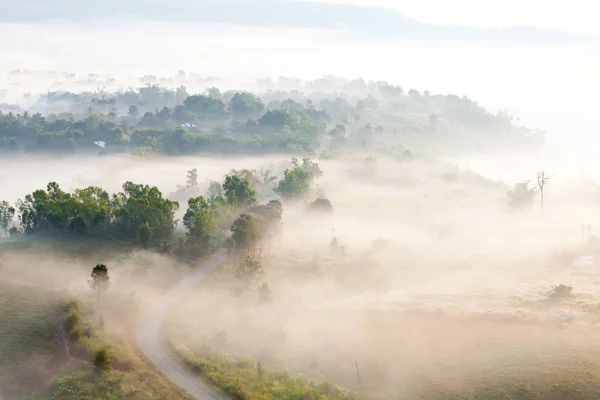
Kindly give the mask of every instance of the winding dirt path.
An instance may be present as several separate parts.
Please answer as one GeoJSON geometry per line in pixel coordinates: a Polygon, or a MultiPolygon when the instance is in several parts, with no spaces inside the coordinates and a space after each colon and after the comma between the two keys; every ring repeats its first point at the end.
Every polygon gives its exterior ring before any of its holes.
{"type": "Polygon", "coordinates": [[[193,375],[187,371],[174,360],[168,356],[159,339],[160,330],[166,318],[175,306],[182,301],[185,295],[195,288],[207,273],[225,260],[224,252],[219,252],[182,280],[176,285],[171,288],[157,301],[147,311],[138,326],[136,336],[139,346],[146,355],[168,379],[187,391],[198,400],[226,400],[223,396],[217,393],[193,375]]]}

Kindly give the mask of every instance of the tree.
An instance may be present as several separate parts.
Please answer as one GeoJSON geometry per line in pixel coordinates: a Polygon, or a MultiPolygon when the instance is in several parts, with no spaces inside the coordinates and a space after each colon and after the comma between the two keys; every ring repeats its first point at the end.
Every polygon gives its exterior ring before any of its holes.
{"type": "Polygon", "coordinates": [[[250,214],[241,214],[233,223],[231,227],[232,237],[231,235],[234,244],[237,249],[247,249],[255,243],[260,238],[260,226],[256,217],[250,214]]]}
{"type": "Polygon", "coordinates": [[[211,199],[215,197],[223,195],[222,194],[222,186],[219,182],[213,181],[211,181],[207,192],[207,196],[211,199]]]}
{"type": "Polygon", "coordinates": [[[179,209],[179,203],[163,198],[162,194],[157,187],[133,183],[128,181],[123,186],[123,192],[119,193],[113,197],[112,203],[114,219],[113,227],[118,235],[125,238],[134,239],[138,237],[138,228],[147,222],[152,231],[152,241],[164,242],[170,239],[176,226],[175,212],[179,209]]]}
{"type": "Polygon", "coordinates": [[[541,207],[543,213],[544,203],[544,188],[546,184],[552,177],[546,175],[544,170],[543,169],[537,172],[537,181],[538,187],[540,191],[541,207]]]}
{"type": "Polygon", "coordinates": [[[282,203],[278,200],[270,200],[267,204],[263,205],[259,205],[252,207],[249,211],[253,214],[259,217],[264,221],[267,226],[275,223],[279,223],[282,217],[283,212],[283,208],[282,203]]]}
{"type": "Polygon", "coordinates": [[[333,211],[333,207],[330,201],[324,197],[320,197],[311,203],[309,207],[309,211],[316,213],[318,213],[331,214],[333,211]]]}
{"type": "Polygon", "coordinates": [[[229,112],[235,115],[240,116],[244,116],[249,117],[254,115],[263,113],[265,108],[263,102],[256,96],[250,93],[246,92],[241,93],[237,91],[234,95],[229,104],[229,112]]]}
{"type": "Polygon", "coordinates": [[[143,222],[145,223],[140,224],[137,230],[137,236],[138,240],[146,249],[149,248],[152,242],[153,234],[152,228],[148,222],[143,222]]]}
{"type": "Polygon", "coordinates": [[[6,234],[9,232],[9,227],[11,224],[15,215],[16,210],[6,201],[2,201],[0,204],[0,230],[6,234]]]}
{"type": "Polygon", "coordinates": [[[280,180],[278,184],[274,189],[275,192],[285,199],[291,199],[301,197],[307,194],[310,188],[310,175],[309,173],[298,168],[291,169],[293,170],[286,169],[284,172],[284,177],[280,180]]]}
{"type": "Polygon", "coordinates": [[[532,205],[536,194],[536,191],[534,187],[530,187],[530,181],[522,181],[524,182],[517,183],[512,190],[507,193],[511,206],[515,208],[521,208],[532,205]]]}
{"type": "Polygon", "coordinates": [[[284,176],[273,190],[285,199],[290,199],[302,197],[308,193],[313,180],[321,176],[322,172],[318,164],[307,158],[303,159],[301,165],[296,158],[292,158],[291,164],[292,162],[293,169],[285,169],[284,176]]]}
{"type": "Polygon", "coordinates": [[[242,179],[237,175],[233,175],[231,176],[226,176],[223,186],[224,194],[229,204],[239,207],[250,206],[256,203],[256,192],[251,188],[247,179],[242,179]]]}
{"type": "Polygon", "coordinates": [[[211,114],[216,115],[221,114],[225,112],[225,104],[221,100],[206,96],[202,95],[193,95],[186,98],[183,103],[184,107],[188,109],[191,112],[198,115],[207,114],[211,114]]]}
{"type": "Polygon", "coordinates": [[[197,169],[195,168],[193,169],[188,171],[187,174],[187,181],[186,183],[188,187],[197,187],[198,185],[198,176],[197,169]]]}
{"type": "Polygon", "coordinates": [[[217,87],[212,87],[208,89],[207,88],[206,94],[210,97],[208,98],[221,100],[222,99],[222,95],[220,91],[217,87]]]}
{"type": "Polygon", "coordinates": [[[239,170],[232,169],[229,173],[230,176],[238,176],[242,180],[247,180],[250,188],[255,190],[257,186],[261,183],[261,178],[256,170],[243,169],[239,170]]]}
{"type": "Polygon", "coordinates": [[[103,264],[97,264],[93,269],[90,278],[88,279],[88,283],[91,289],[97,291],[97,301],[99,306],[100,300],[100,295],[101,291],[106,290],[110,287],[111,283],[109,275],[107,266],[103,264]]]}
{"type": "Polygon", "coordinates": [[[412,97],[419,97],[420,95],[419,91],[415,89],[410,89],[408,93],[409,96],[412,97]]]}
{"type": "Polygon", "coordinates": [[[346,133],[346,129],[344,125],[338,124],[337,124],[335,128],[329,131],[328,134],[330,137],[332,141],[332,146],[335,147],[339,147],[344,146],[347,142],[346,133]]]}
{"type": "Polygon", "coordinates": [[[241,279],[245,281],[249,281],[255,279],[261,275],[262,275],[262,265],[260,261],[255,259],[248,255],[244,259],[238,267],[237,276],[241,279]]]}
{"type": "Polygon", "coordinates": [[[197,250],[200,254],[204,254],[208,250],[210,241],[217,224],[217,222],[213,215],[210,205],[203,196],[188,199],[188,208],[183,218],[183,223],[187,230],[188,246],[197,250]]]}

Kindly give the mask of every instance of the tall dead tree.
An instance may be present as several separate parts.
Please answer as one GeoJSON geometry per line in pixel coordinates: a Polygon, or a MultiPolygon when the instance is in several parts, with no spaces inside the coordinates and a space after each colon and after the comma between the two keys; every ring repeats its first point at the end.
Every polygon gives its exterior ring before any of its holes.
{"type": "Polygon", "coordinates": [[[553,176],[548,176],[546,175],[544,170],[543,169],[537,172],[537,180],[538,186],[540,190],[540,195],[542,212],[543,212],[544,204],[544,188],[546,184],[552,177],[553,176]]]}

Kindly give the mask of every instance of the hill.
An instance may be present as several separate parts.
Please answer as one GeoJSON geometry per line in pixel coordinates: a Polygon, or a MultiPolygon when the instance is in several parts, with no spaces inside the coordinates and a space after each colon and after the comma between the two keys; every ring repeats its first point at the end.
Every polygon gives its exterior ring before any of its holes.
{"type": "MultiPolygon", "coordinates": [[[[276,153],[311,154],[344,152],[354,149],[372,149],[400,158],[411,154],[454,155],[509,149],[538,149],[543,145],[545,133],[522,126],[506,111],[490,112],[477,102],[465,96],[433,94],[380,81],[349,80],[328,75],[312,82],[282,77],[276,81],[268,77],[257,82],[257,91],[231,90],[222,92],[217,87],[209,87],[202,93],[189,93],[185,83],[193,84],[193,78],[183,73],[170,80],[147,75],[139,80],[147,86],[134,90],[79,92],[52,91],[44,94],[17,112],[0,110],[0,152],[45,152],[66,153],[78,151],[100,152],[95,142],[105,142],[107,151],[116,152],[128,151],[143,154],[185,155],[203,153],[255,154],[276,153]]],[[[14,73],[26,79],[28,73],[14,73]]]]}
{"type": "Polygon", "coordinates": [[[120,2],[118,7],[107,7],[102,4],[90,0],[84,1],[66,0],[47,2],[36,0],[26,0],[18,2],[10,2],[3,10],[0,20],[10,22],[37,22],[45,20],[65,20],[81,22],[111,18],[139,18],[160,21],[189,21],[194,22],[308,29],[333,29],[356,33],[362,36],[395,37],[427,39],[475,39],[540,40],[549,41],[579,39],[596,39],[585,35],[577,35],[555,30],[530,27],[519,27],[501,30],[481,29],[462,27],[444,27],[421,23],[410,19],[398,12],[385,8],[301,1],[256,0],[252,1],[232,0],[221,1],[209,0],[191,1],[177,0],[168,2],[160,0],[143,1],[137,0],[128,0],[120,2]]]}

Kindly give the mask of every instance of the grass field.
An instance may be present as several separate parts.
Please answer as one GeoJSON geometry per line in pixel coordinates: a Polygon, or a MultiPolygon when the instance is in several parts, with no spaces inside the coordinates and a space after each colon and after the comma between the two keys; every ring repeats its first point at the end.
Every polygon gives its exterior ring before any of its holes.
{"type": "Polygon", "coordinates": [[[58,337],[64,294],[47,290],[34,286],[22,285],[0,280],[0,389],[3,395],[8,398],[25,395],[44,386],[65,362],[61,348],[62,344],[58,337]]]}
{"type": "Polygon", "coordinates": [[[90,326],[90,318],[85,318],[86,331],[93,332],[89,337],[85,337],[78,343],[70,342],[71,354],[74,359],[69,359],[62,337],[62,326],[64,319],[63,307],[66,296],[64,292],[57,292],[33,286],[0,281],[0,388],[4,399],[66,400],[175,399],[188,399],[189,397],[160,375],[130,341],[101,334],[90,326]],[[103,374],[96,373],[91,363],[91,354],[100,347],[108,347],[113,363],[113,370],[103,374]]]}
{"type": "MultiPolygon", "coordinates": [[[[255,289],[237,291],[234,275],[225,268],[215,270],[185,302],[169,325],[168,338],[189,369],[226,391],[231,389],[241,399],[277,398],[270,391],[274,381],[294,388],[294,377],[305,376],[303,389],[319,386],[310,380],[331,382],[355,392],[361,398],[411,400],[546,400],[588,400],[600,398],[600,301],[595,293],[600,289],[599,275],[591,276],[550,265],[528,264],[529,269],[516,267],[506,271],[507,282],[494,282],[488,287],[479,284],[479,290],[452,289],[445,292],[415,292],[408,298],[378,297],[376,292],[360,292],[352,279],[352,254],[343,266],[345,280],[335,273],[340,267],[324,255],[286,253],[265,262],[265,271],[260,281],[268,281],[274,300],[269,306],[256,304],[255,289]],[[551,283],[573,284],[573,293],[563,299],[549,302],[547,292],[551,283]],[[568,312],[575,317],[570,326],[560,325],[556,314],[568,312]],[[258,379],[256,360],[261,360],[269,373],[258,379]],[[338,291],[340,286],[350,283],[350,292],[338,291]],[[356,361],[360,367],[360,376],[357,380],[356,361]]],[[[363,283],[370,276],[360,267],[363,283]]]]}
{"type": "Polygon", "coordinates": [[[82,239],[66,241],[50,238],[42,238],[34,241],[5,241],[0,244],[0,276],[13,281],[0,280],[0,389],[5,399],[56,400],[151,400],[190,399],[187,395],[160,374],[137,347],[133,332],[137,322],[137,312],[143,303],[170,285],[171,279],[185,272],[185,266],[169,265],[169,259],[156,254],[129,247],[125,244],[82,239]],[[94,265],[100,261],[108,264],[113,284],[103,303],[104,330],[99,326],[94,293],[88,288],[86,280],[94,265]],[[83,334],[79,340],[69,340],[72,359],[68,358],[64,342],[65,301],[75,294],[83,300],[82,329],[83,334]],[[95,350],[106,347],[112,360],[112,371],[97,373],[93,367],[92,358],[95,350]]]}
{"type": "Polygon", "coordinates": [[[317,400],[329,400],[358,399],[357,395],[326,382],[318,382],[312,381],[300,375],[294,375],[286,372],[259,367],[255,360],[236,357],[213,349],[205,348],[196,348],[192,350],[184,346],[176,346],[170,345],[171,350],[176,358],[200,379],[207,381],[212,386],[230,398],[237,400],[269,400],[273,399],[298,400],[312,399],[317,400]]]}

